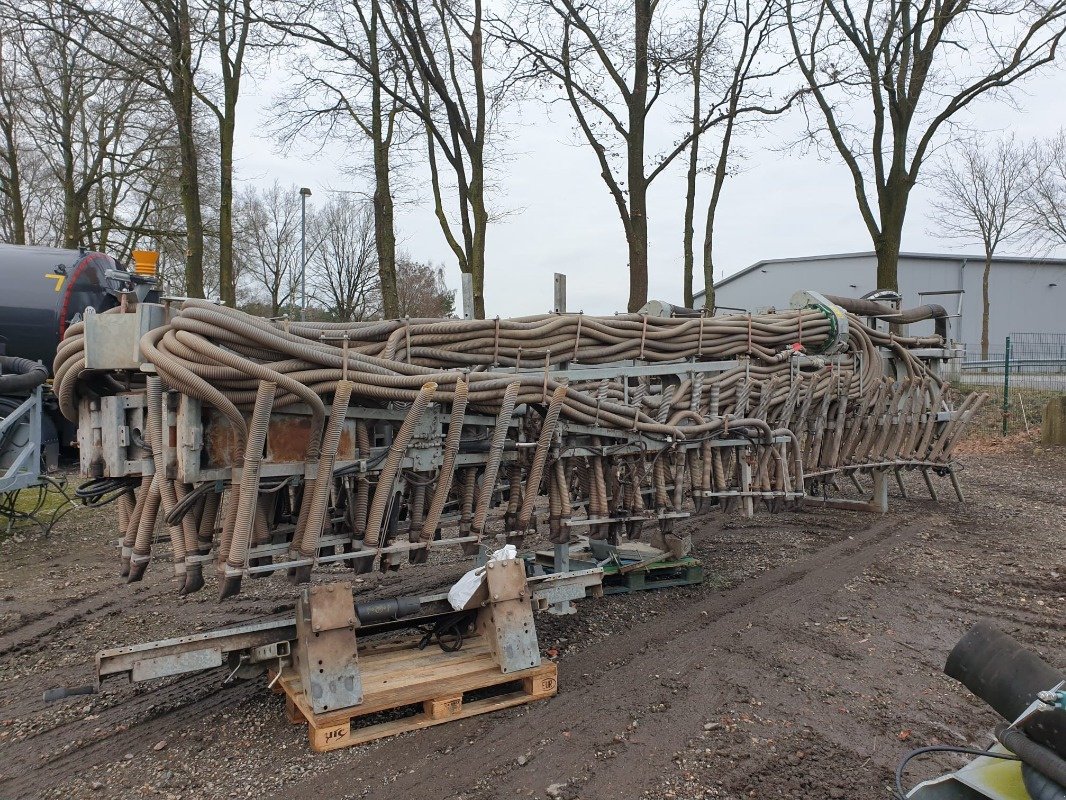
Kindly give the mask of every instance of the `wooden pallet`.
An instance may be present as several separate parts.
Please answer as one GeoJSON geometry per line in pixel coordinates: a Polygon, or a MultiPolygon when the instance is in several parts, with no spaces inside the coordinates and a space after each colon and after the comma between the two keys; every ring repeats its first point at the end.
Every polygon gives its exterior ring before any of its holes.
{"type": "MultiPolygon", "coordinates": [[[[624,560],[620,563],[599,563],[587,549],[572,549],[570,556],[570,570],[599,566],[603,569],[602,594],[617,594],[652,589],[691,585],[701,583],[704,578],[702,563],[692,556],[685,556],[677,560],[670,559],[665,552],[657,551],[661,556],[661,560],[654,560],[654,556],[645,561],[636,562],[624,560]]],[[[554,568],[554,553],[545,549],[534,554],[535,563],[550,573],[554,568]]]]}
{"type": "Polygon", "coordinates": [[[557,665],[552,661],[533,668],[504,675],[491,655],[486,639],[475,637],[465,641],[462,649],[454,653],[444,653],[435,643],[419,651],[416,639],[359,648],[359,664],[364,694],[363,704],[317,715],[311,708],[297,674],[290,668],[285,670],[274,686],[285,695],[286,717],[295,724],[308,724],[311,749],[321,752],[362,744],[377,739],[548,698],[557,693],[557,665]],[[358,725],[357,720],[371,714],[421,704],[421,712],[401,719],[358,725]],[[467,699],[468,694],[498,687],[505,693],[479,699],[467,699]],[[515,684],[514,690],[507,691],[507,684],[515,684]]]}
{"type": "Polygon", "coordinates": [[[604,566],[603,593],[608,594],[626,593],[644,590],[697,584],[703,581],[703,568],[699,561],[694,558],[687,556],[677,561],[663,561],[640,566],[629,571],[608,565],[604,566]]]}

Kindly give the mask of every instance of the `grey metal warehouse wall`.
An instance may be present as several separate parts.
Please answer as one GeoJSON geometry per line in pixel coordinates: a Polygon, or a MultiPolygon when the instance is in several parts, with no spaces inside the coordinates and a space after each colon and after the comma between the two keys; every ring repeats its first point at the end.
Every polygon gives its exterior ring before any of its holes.
{"type": "MultiPolygon", "coordinates": [[[[716,292],[716,304],[756,311],[771,307],[787,308],[792,293],[800,289],[811,289],[827,293],[860,296],[875,288],[876,262],[871,253],[761,262],[722,282],[716,292]]],[[[990,341],[1000,342],[1012,332],[1066,332],[1066,260],[1055,259],[1027,261],[1020,259],[997,259],[993,264],[990,280],[990,341]]],[[[981,298],[983,259],[977,257],[901,254],[899,268],[900,288],[907,306],[923,303],[920,292],[963,289],[961,317],[951,319],[949,333],[957,341],[974,344],[980,341],[982,306],[981,298]]],[[[946,295],[939,297],[926,296],[923,302],[939,302],[954,314],[958,306],[958,296],[946,295]]],[[[932,322],[912,326],[912,333],[932,332],[932,322]]]]}

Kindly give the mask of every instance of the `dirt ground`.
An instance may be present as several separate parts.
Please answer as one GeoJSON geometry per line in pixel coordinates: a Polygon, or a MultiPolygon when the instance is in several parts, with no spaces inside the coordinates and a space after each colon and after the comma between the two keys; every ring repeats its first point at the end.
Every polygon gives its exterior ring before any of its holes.
{"type": "MultiPolygon", "coordinates": [[[[559,662],[560,695],[549,700],[319,756],[309,750],[305,730],[284,721],[282,700],[258,680],[221,690],[222,670],[136,686],[106,685],[103,694],[44,704],[43,689],[89,683],[96,651],[292,611],[294,591],[281,577],[246,582],[243,595],[220,605],[211,591],[179,600],[160,561],[140,585],[124,585],[117,577],[110,513],[77,511],[48,540],[28,531],[0,542],[0,798],[467,798],[891,798],[892,772],[902,752],[929,743],[985,745],[995,717],[988,708],[940,672],[947,652],[973,622],[988,619],[1058,665],[1066,665],[1066,451],[1015,441],[962,456],[967,503],[956,503],[946,479],[938,483],[941,503],[929,500],[918,474],[906,475],[909,500],[894,494],[884,517],[822,509],[810,501],[802,511],[745,519],[715,514],[686,520],[708,577],[702,585],[586,601],[574,617],[537,616],[541,648],[559,662]]],[[[396,574],[366,576],[357,586],[364,596],[423,593],[452,581],[466,566],[443,569],[406,567],[396,574]]],[[[947,759],[914,765],[913,782],[962,762],[947,759]]]]}

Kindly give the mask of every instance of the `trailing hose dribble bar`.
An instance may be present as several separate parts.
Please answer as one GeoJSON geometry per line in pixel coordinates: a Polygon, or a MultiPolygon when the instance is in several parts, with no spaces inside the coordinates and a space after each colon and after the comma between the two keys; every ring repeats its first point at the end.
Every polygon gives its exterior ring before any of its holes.
{"type": "MultiPolygon", "coordinates": [[[[422,563],[432,549],[453,544],[468,553],[501,541],[519,542],[546,518],[548,538],[561,545],[583,528],[594,541],[640,537],[646,522],[654,523],[652,543],[678,557],[691,545],[674,524],[693,513],[781,508],[810,496],[830,498],[872,476],[875,498],[887,475],[910,469],[953,477],[951,452],[986,397],[970,394],[956,410],[938,368],[949,355],[939,306],[900,311],[884,304],[805,294],[798,308],[763,314],[670,317],[646,313],[604,317],[564,314],[488,320],[410,319],[347,324],[269,321],[193,298],[156,316],[168,320],[113,357],[90,331],[120,321],[118,313],[99,314],[70,327],[55,361],[55,387],[64,415],[78,422],[83,474],[90,478],[123,479],[126,494],[117,505],[123,576],[140,581],[152,559],[157,525],[165,525],[179,590],[190,593],[204,586],[204,563],[214,563],[222,598],[239,592],[243,577],[286,571],[296,581],[306,581],[315,565],[339,561],[358,571],[396,567],[403,555],[422,563]],[[933,318],[938,333],[918,337],[892,333],[876,320],[911,323],[933,318]]],[[[672,307],[653,303],[656,313],[671,313],[672,307]]]]}

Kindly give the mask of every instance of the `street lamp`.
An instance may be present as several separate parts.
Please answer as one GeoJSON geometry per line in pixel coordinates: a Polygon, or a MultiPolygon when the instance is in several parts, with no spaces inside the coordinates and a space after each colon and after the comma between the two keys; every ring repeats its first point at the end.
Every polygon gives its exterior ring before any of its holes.
{"type": "Polygon", "coordinates": [[[301,302],[301,309],[300,318],[302,322],[306,317],[307,296],[306,289],[306,200],[311,194],[310,188],[302,187],[299,191],[301,198],[301,267],[300,280],[301,302]]]}

